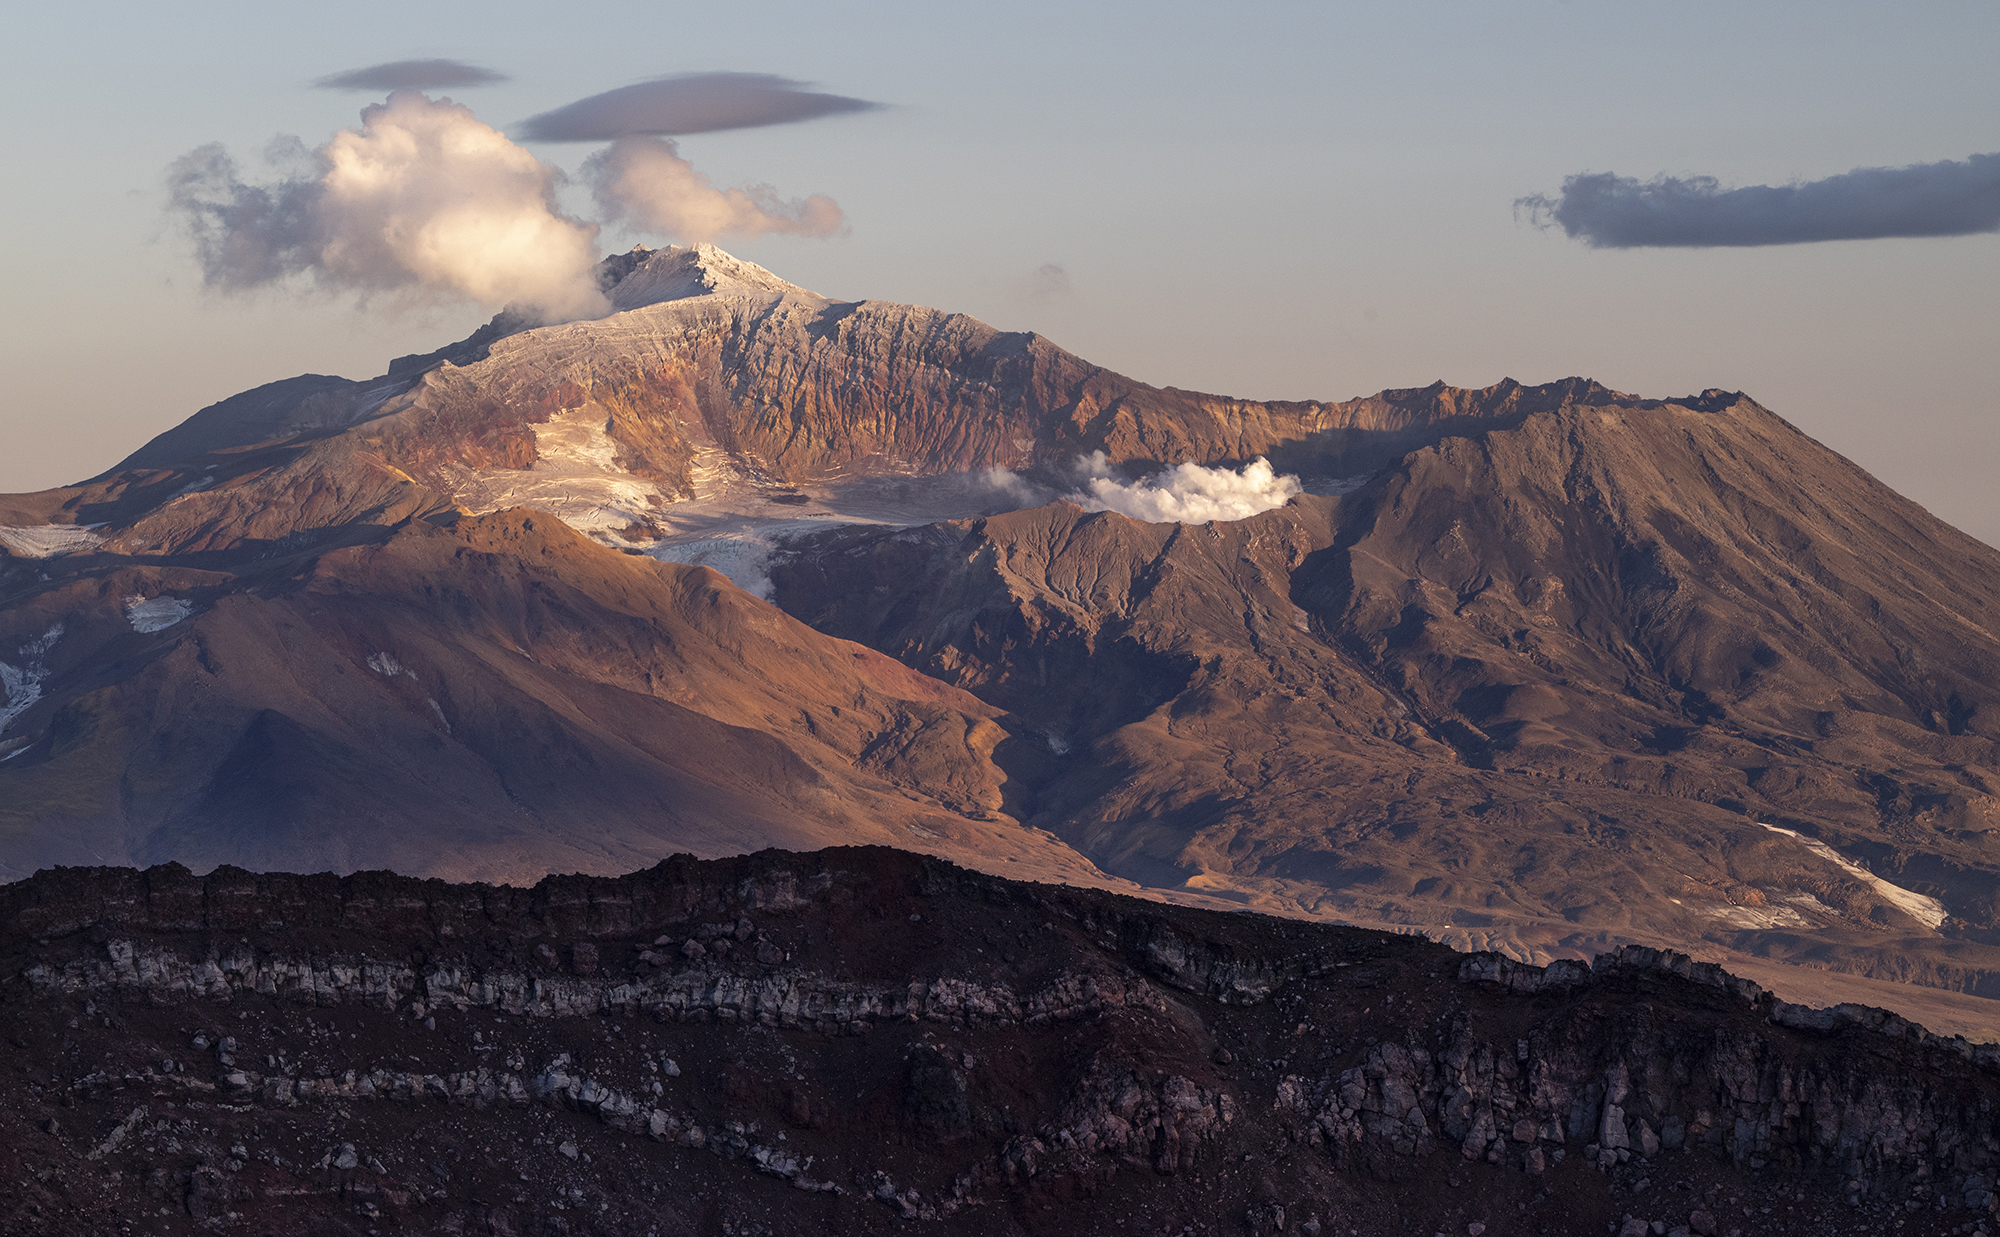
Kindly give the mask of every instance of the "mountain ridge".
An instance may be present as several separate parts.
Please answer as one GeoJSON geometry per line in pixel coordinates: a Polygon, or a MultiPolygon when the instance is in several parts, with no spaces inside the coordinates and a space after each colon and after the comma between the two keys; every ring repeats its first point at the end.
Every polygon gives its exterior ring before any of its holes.
{"type": "Polygon", "coordinates": [[[1848,1231],[1964,1234],[1993,1213],[2000,1047],[1932,1034],[1880,1008],[1806,1008],[1684,954],[1637,948],[1542,968],[1386,933],[1165,905],[1091,890],[1003,880],[902,851],[849,847],[698,862],[685,854],[621,878],[546,877],[531,888],[455,885],[372,872],[341,878],[221,869],[59,870],[0,888],[0,1024],[23,1066],[0,1112],[0,1224],[19,1233],[97,1231],[138,1215],[154,1229],[227,1217],[274,1231],[591,1231],[612,1235],[772,1232],[1058,1234],[1189,1231],[1553,1234],[1719,1232],[1740,1211],[1773,1237],[1848,1231]]]}

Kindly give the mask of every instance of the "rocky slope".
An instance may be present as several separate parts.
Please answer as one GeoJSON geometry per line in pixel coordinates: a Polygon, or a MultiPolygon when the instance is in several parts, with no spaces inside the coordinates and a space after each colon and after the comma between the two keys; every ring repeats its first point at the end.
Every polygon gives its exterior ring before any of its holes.
{"type": "Polygon", "coordinates": [[[1146,524],[1065,504],[911,531],[848,529],[797,544],[773,570],[778,603],[826,632],[865,642],[1017,714],[1064,752],[1017,789],[1017,815],[1066,839],[1107,870],[1158,887],[1232,892],[1271,909],[1425,928],[1465,944],[1542,958],[1627,941],[1686,943],[2000,995],[2000,861],[1991,844],[2000,818],[2000,554],[1945,526],[1746,398],[1715,393],[1685,401],[1638,401],[1596,388],[1549,411],[1413,451],[1358,491],[1204,527],[1146,524]]]}
{"type": "Polygon", "coordinates": [[[632,1234],[821,1232],[1471,1234],[1754,1233],[1966,1232],[1993,1212],[2000,1056],[1867,1008],[1809,1011],[1683,956],[1638,950],[1541,969],[1402,936],[1160,905],[1086,890],[1008,882],[898,851],[851,849],[700,862],[681,857],[625,879],[551,878],[530,889],[420,882],[374,873],[339,879],[178,868],[61,870],[0,889],[0,1019],[10,1046],[0,1117],[0,1226],[13,1233],[253,1231],[632,1234]]]}
{"type": "Polygon", "coordinates": [[[719,854],[769,842],[802,847],[867,840],[934,846],[991,865],[1022,863],[1055,879],[1102,880],[1070,851],[995,815],[1002,798],[992,750],[1007,739],[989,706],[868,650],[816,634],[707,571],[611,552],[537,512],[414,519],[260,553],[155,560],[99,554],[55,560],[37,573],[5,620],[40,650],[27,665],[49,685],[1,768],[0,841],[10,875],[94,856],[342,870],[384,866],[415,873],[530,881],[551,870],[626,871],[683,848],[719,854]]]}

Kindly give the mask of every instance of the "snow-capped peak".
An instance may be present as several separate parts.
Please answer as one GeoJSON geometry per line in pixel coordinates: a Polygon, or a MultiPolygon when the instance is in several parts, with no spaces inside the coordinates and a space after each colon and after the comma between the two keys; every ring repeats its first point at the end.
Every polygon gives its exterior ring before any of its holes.
{"type": "Polygon", "coordinates": [[[739,259],[706,242],[687,246],[671,246],[649,250],[637,246],[631,252],[606,259],[602,266],[614,310],[623,311],[671,300],[713,295],[763,297],[796,296],[818,300],[825,299],[778,277],[760,266],[739,259]]]}

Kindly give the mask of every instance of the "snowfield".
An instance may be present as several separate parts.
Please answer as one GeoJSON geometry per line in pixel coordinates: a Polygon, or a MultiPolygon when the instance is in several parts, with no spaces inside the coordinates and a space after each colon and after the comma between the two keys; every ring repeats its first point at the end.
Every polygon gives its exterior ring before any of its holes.
{"type": "Polygon", "coordinates": [[[1795,839],[1815,855],[1832,863],[1874,889],[1883,899],[1933,930],[1939,928],[1948,916],[1944,905],[1936,899],[1900,887],[1877,876],[1863,867],[1847,859],[1825,844],[1791,830],[1760,822],[1763,828],[1795,839]]]}
{"type": "Polygon", "coordinates": [[[65,525],[51,524],[40,526],[0,526],[0,543],[12,554],[27,558],[42,559],[95,548],[105,539],[92,530],[103,525],[65,525]]]}
{"type": "Polygon", "coordinates": [[[134,631],[140,633],[151,633],[166,629],[184,620],[192,613],[193,603],[185,599],[163,596],[149,599],[138,596],[127,598],[124,604],[126,618],[134,631]]]}
{"type": "Polygon", "coordinates": [[[41,698],[41,688],[51,674],[45,664],[45,657],[61,638],[64,632],[63,624],[57,622],[40,637],[19,646],[20,667],[0,662],[0,716],[0,734],[41,698]]]}

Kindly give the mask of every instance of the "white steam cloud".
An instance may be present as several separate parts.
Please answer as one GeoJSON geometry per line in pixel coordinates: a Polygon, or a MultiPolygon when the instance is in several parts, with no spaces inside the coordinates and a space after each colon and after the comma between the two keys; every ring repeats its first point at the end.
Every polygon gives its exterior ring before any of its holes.
{"type": "Polygon", "coordinates": [[[1025,506],[1040,505],[1049,501],[1053,493],[1014,471],[997,465],[985,470],[981,477],[985,485],[1003,495],[1009,500],[1025,506]]]}
{"type": "Polygon", "coordinates": [[[696,243],[726,237],[752,238],[772,232],[822,238],[842,233],[847,225],[843,211],[832,199],[818,193],[801,200],[783,201],[769,185],[720,189],[682,157],[671,138],[628,135],[586,160],[582,172],[606,221],[623,220],[636,230],[696,243]]]}
{"type": "Polygon", "coordinates": [[[306,168],[268,184],[247,183],[220,144],[202,147],[177,161],[169,171],[170,201],[189,227],[208,286],[242,291],[299,279],[328,291],[466,299],[491,308],[514,307],[549,321],[599,316],[610,310],[595,278],[597,226],[562,215],[554,196],[564,176],[452,101],[400,90],[362,112],[360,129],[342,131],[310,155],[293,139],[289,152],[306,168]]]}
{"type": "Polygon", "coordinates": [[[1077,462],[1085,477],[1082,489],[1069,497],[1089,511],[1114,511],[1149,523],[1177,522],[1195,524],[1238,520],[1281,506],[1303,490],[1298,476],[1278,476],[1266,459],[1258,458],[1237,471],[1185,462],[1138,481],[1126,482],[1112,475],[1106,455],[1100,451],[1077,462]]]}
{"type": "Polygon", "coordinates": [[[1974,154],[1967,159],[1895,168],[1864,168],[1806,183],[1723,188],[1714,177],[1660,178],[1645,182],[1607,173],[1569,176],[1558,196],[1535,195],[1517,200],[1516,207],[1540,226],[1560,226],[1565,234],[1594,248],[1683,247],[1739,247],[1898,237],[1938,237],[2000,232],[2000,153],[1974,154]]]}
{"type": "MultiPolygon", "coordinates": [[[[266,158],[279,166],[259,182],[245,179],[236,161],[217,143],[199,148],[173,163],[167,175],[170,207],[189,231],[207,287],[230,292],[280,286],[410,301],[469,301],[546,323],[600,317],[612,310],[598,282],[598,223],[564,215],[555,197],[566,176],[450,100],[400,90],[361,112],[361,124],[311,151],[295,138],[275,141],[266,158]]],[[[767,185],[720,189],[682,158],[669,138],[623,137],[584,163],[584,174],[606,219],[625,221],[639,231],[691,242],[779,233],[822,238],[843,233],[847,222],[838,204],[822,195],[784,201],[767,185]]]]}

